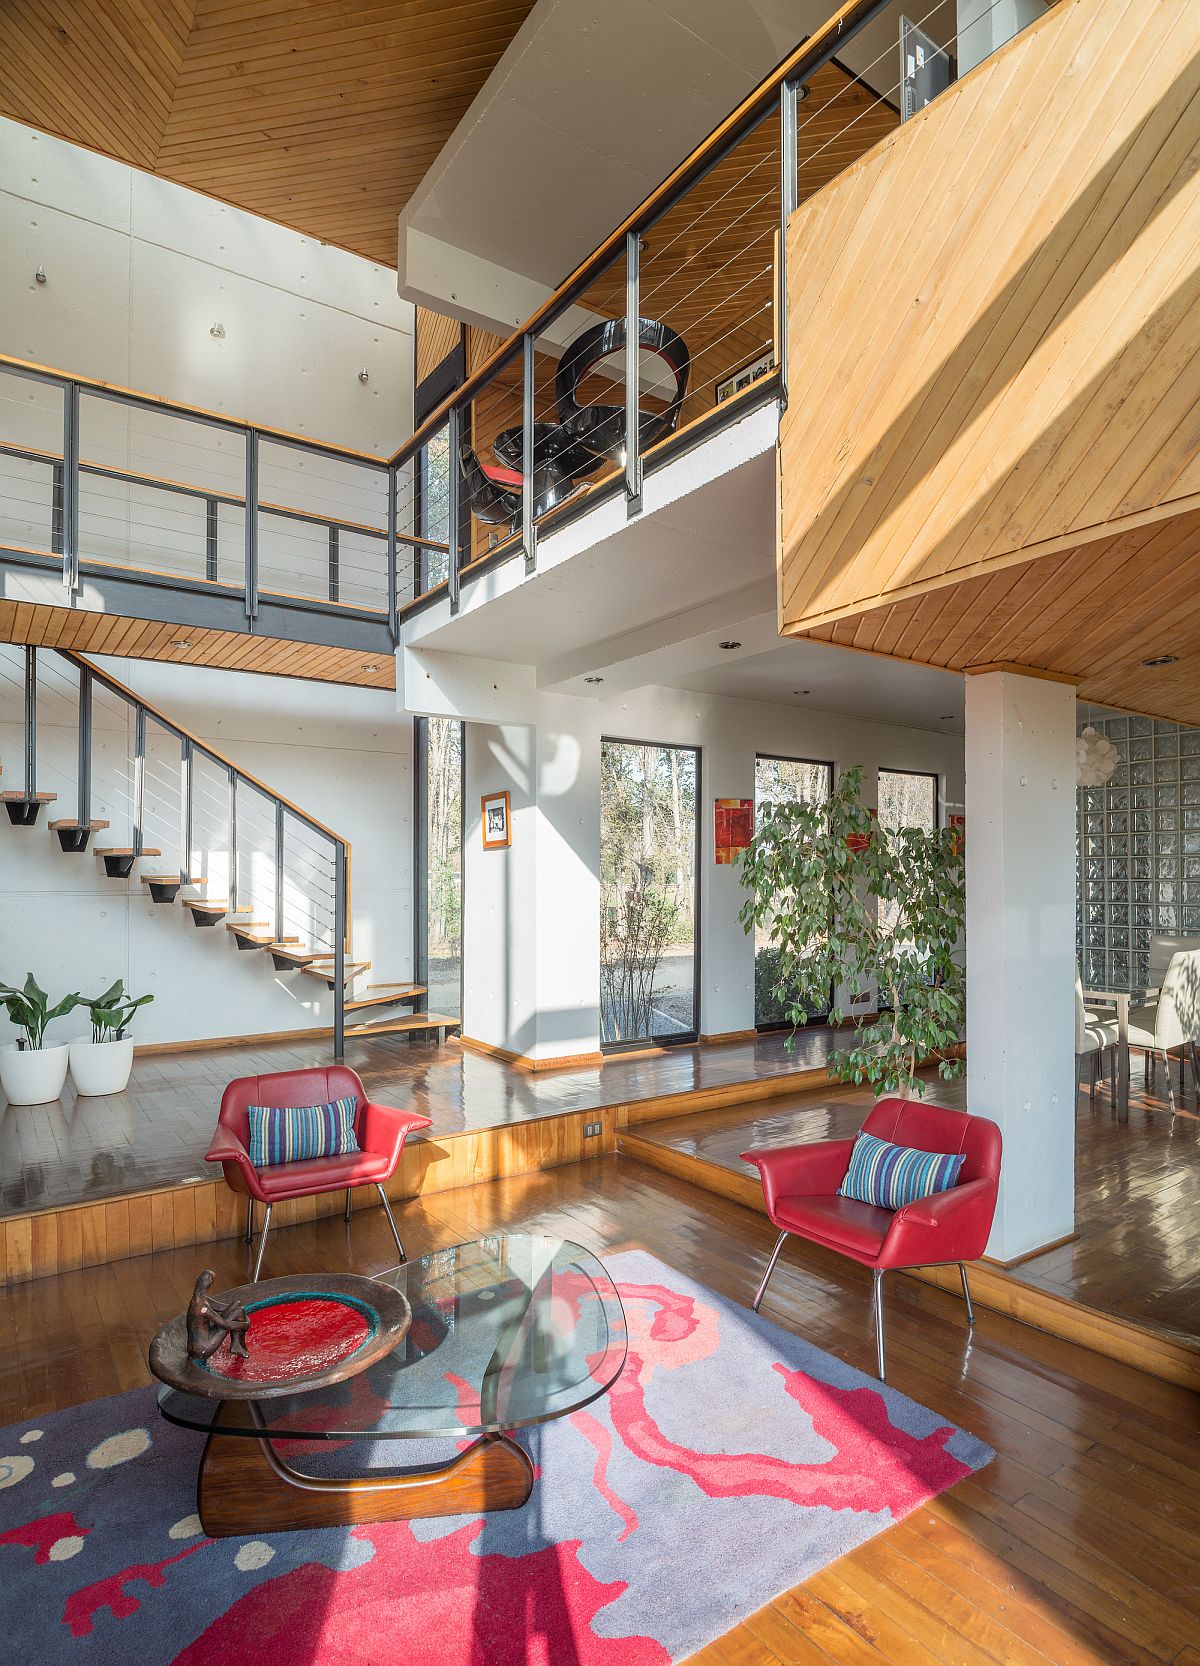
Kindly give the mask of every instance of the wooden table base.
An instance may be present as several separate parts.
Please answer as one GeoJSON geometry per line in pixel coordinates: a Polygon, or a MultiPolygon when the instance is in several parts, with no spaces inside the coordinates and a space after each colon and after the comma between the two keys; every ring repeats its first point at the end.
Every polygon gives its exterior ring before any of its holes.
{"type": "Polygon", "coordinates": [[[210,1537],[234,1536],[519,1508],[531,1496],[534,1468],[525,1450],[504,1435],[486,1435],[441,1467],[408,1474],[337,1478],[311,1477],[296,1471],[279,1454],[288,1444],[218,1430],[261,1427],[253,1404],[224,1403],[203,1452],[197,1488],[197,1507],[202,1526],[210,1537]]]}

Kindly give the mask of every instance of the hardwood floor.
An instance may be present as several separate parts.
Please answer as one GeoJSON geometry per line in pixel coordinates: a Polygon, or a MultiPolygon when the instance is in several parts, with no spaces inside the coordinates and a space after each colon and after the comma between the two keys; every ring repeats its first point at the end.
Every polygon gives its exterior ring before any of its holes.
{"type": "MultiPolygon", "coordinates": [[[[1189,1072],[1183,1095],[1175,1088],[1181,1115],[1170,1116],[1161,1069],[1151,1092],[1147,1090],[1142,1059],[1135,1055],[1132,1071],[1129,1123],[1117,1122],[1106,1085],[1092,1101],[1085,1089],[1078,1098],[1076,1128],[1076,1240],[1010,1269],[1013,1278],[1092,1308],[1194,1340],[1200,1337],[1200,1131],[1194,1083],[1189,1072]]],[[[740,1174],[754,1174],[739,1158],[743,1150],[850,1136],[859,1128],[871,1099],[863,1090],[831,1089],[637,1127],[636,1136],[740,1174]]],[[[966,1103],[965,1082],[942,1083],[930,1074],[927,1098],[962,1109],[966,1103]]]]}
{"type": "MultiPolygon", "coordinates": [[[[137,1057],[128,1091],[106,1098],[78,1099],[69,1086],[60,1102],[30,1107],[7,1106],[0,1114],[0,1216],[155,1189],[219,1174],[204,1163],[223,1087],[235,1077],[328,1064],[331,1054],[328,1040],[211,1049],[137,1057]]],[[[465,1050],[452,1040],[441,1049],[394,1038],[355,1038],[347,1043],[346,1059],[378,1101],[415,1109],[434,1119],[430,1139],[644,1099],[772,1078],[824,1062],[831,1032],[815,1028],[799,1034],[794,1052],[787,1053],[781,1032],[740,1043],[675,1048],[610,1058],[601,1065],[525,1074],[503,1062],[465,1050]]]]}
{"type": "MultiPolygon", "coordinates": [[[[762,1610],[693,1659],[700,1666],[1118,1666],[1200,1666],[1200,1505],[1196,1485],[1198,1397],[988,1312],[968,1337],[959,1301],[934,1288],[898,1281],[888,1294],[890,1376],[897,1386],[997,1447],[991,1466],[762,1610]]],[[[774,1235],[763,1217],[620,1157],[604,1157],[549,1172],[448,1192],[404,1205],[400,1224],[412,1254],[503,1228],[555,1231],[601,1252],[639,1245],[733,1299],[748,1302],[774,1235]]],[[[185,1305],[202,1253],[194,1249],[165,1252],[16,1288],[0,1296],[0,1422],[33,1416],[146,1382],[145,1347],[157,1323],[185,1305]]],[[[867,1274],[836,1258],[787,1248],[763,1307],[772,1319],[869,1372],[874,1352],[867,1319],[867,1274]]],[[[380,1215],[357,1216],[349,1240],[339,1219],[279,1231],[272,1266],[278,1272],[349,1266],[369,1274],[389,1264],[392,1244],[380,1215]]],[[[226,1286],[245,1276],[244,1247],[227,1241],[202,1252],[226,1286]]]]}

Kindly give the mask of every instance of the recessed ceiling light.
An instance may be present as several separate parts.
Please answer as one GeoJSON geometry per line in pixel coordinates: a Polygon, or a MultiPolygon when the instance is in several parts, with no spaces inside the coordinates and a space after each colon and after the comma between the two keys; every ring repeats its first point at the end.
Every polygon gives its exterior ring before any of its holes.
{"type": "Polygon", "coordinates": [[[365,673],[373,673],[379,670],[377,665],[373,663],[366,663],[362,668],[365,673]]]}
{"type": "Polygon", "coordinates": [[[727,651],[735,650],[741,647],[741,641],[730,639],[721,641],[718,645],[720,649],[727,651]]]}
{"type": "Polygon", "coordinates": [[[600,684],[604,682],[603,676],[587,676],[582,680],[587,684],[600,684]]]}
{"type": "Polygon", "coordinates": [[[793,696],[805,696],[809,695],[811,691],[808,689],[798,689],[792,691],[793,696]]]}
{"type": "Polygon", "coordinates": [[[954,721],[954,714],[945,714],[938,719],[943,722],[954,721]]]}
{"type": "Polygon", "coordinates": [[[190,640],[182,639],[171,639],[169,645],[173,648],[184,650],[189,649],[192,645],[190,640]]]}
{"type": "Polygon", "coordinates": [[[1147,658],[1141,662],[1144,668],[1159,668],[1177,663],[1177,656],[1168,654],[1147,658]]]}

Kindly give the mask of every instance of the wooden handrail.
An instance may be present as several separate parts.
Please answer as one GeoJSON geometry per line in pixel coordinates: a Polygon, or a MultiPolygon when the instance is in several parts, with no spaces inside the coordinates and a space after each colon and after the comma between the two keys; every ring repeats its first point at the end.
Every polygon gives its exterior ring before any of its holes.
{"type": "Polygon", "coordinates": [[[390,458],[238,417],[201,407],[188,405],[171,399],[6,354],[0,353],[0,366],[49,378],[60,382],[69,383],[179,415],[217,423],[230,428],[251,431],[263,436],[352,460],[386,468],[390,465],[390,458]]]}
{"type": "Polygon", "coordinates": [[[391,459],[394,464],[406,461],[444,423],[451,407],[473,396],[516,351],[522,338],[575,298],[618,254],[628,233],[642,229],[720,159],[720,154],[771,109],[786,81],[815,73],[833,58],[840,47],[891,0],[848,0],[816,33],[800,43],[670,175],[557,287],[542,305],[502,342],[493,354],[438,404],[391,459]]]}

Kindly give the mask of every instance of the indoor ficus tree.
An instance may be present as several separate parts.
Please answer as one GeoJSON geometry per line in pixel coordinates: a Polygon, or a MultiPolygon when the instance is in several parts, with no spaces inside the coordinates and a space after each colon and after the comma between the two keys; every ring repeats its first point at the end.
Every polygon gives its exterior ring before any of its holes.
{"type": "MultiPolygon", "coordinates": [[[[886,828],[862,801],[863,769],[856,765],[844,772],[831,796],[820,801],[771,805],[741,859],[742,880],[752,893],[739,914],[746,931],[763,928],[776,955],[773,994],[793,1027],[806,1023],[810,1010],[824,1011],[830,989],[878,989],[879,1016],[857,1019],[852,1046],[832,1052],[828,1067],[834,1080],[868,1085],[877,1093],[924,1091],[917,1065],[933,1056],[944,1079],[962,1074],[963,1060],[945,1055],[960,1041],[964,1015],[964,975],[960,948],[965,921],[965,880],[960,834],[955,829],[886,828]]],[[[829,1021],[839,1025],[846,1013],[835,1003],[829,1021]]]]}

